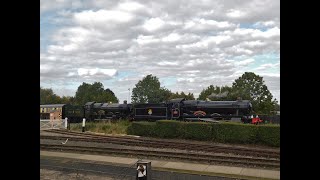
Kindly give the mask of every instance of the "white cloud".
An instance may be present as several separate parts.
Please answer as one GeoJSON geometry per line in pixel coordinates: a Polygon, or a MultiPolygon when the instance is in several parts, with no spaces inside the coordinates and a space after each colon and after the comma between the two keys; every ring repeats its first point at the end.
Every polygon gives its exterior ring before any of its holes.
{"type": "Polygon", "coordinates": [[[257,68],[255,69],[258,70],[264,70],[274,68],[279,68],[280,67],[280,63],[279,62],[274,64],[270,63],[264,64],[260,66],[257,68]]]}
{"type": "Polygon", "coordinates": [[[136,40],[138,44],[143,45],[147,44],[160,42],[160,39],[158,39],[153,36],[145,36],[142,35],[138,36],[137,40],[136,40]]]}
{"type": "Polygon", "coordinates": [[[260,21],[256,23],[252,26],[259,28],[266,27],[272,27],[277,26],[277,23],[274,21],[260,21]]]}
{"type": "Polygon", "coordinates": [[[233,18],[237,18],[242,17],[246,15],[246,13],[242,11],[233,9],[230,9],[228,13],[227,12],[227,16],[233,18]]]}
{"type": "Polygon", "coordinates": [[[154,31],[162,27],[165,23],[162,19],[158,18],[152,18],[148,20],[147,20],[143,26],[146,30],[150,31],[154,31]]]}
{"type": "Polygon", "coordinates": [[[255,37],[260,37],[269,38],[273,36],[279,36],[280,34],[280,29],[277,27],[273,27],[273,28],[266,30],[268,31],[263,32],[259,31],[261,32],[253,33],[252,36],[255,37]]]}
{"type": "Polygon", "coordinates": [[[254,62],[256,60],[252,59],[247,59],[245,60],[240,61],[236,62],[235,61],[235,65],[240,66],[245,66],[254,62]]]}
{"type": "Polygon", "coordinates": [[[243,42],[243,45],[248,45],[246,46],[253,47],[262,46],[266,45],[266,43],[261,41],[262,40],[259,40],[255,41],[249,41],[243,42]]]}
{"type": "Polygon", "coordinates": [[[145,6],[139,3],[135,2],[123,2],[125,3],[121,3],[118,5],[118,9],[120,10],[127,11],[134,11],[142,9],[145,9],[145,6]]]}
{"type": "Polygon", "coordinates": [[[163,61],[156,63],[160,66],[173,66],[180,65],[178,64],[180,63],[176,62],[163,61]]]}
{"type": "Polygon", "coordinates": [[[170,42],[177,41],[181,39],[181,36],[179,34],[175,33],[172,33],[167,36],[163,38],[162,37],[162,41],[166,42],[170,42]]]}
{"type": "Polygon", "coordinates": [[[97,68],[93,69],[79,68],[78,71],[78,75],[81,76],[92,76],[96,75],[101,74],[109,76],[113,76],[116,75],[117,71],[116,69],[101,69],[97,68]]]}
{"type": "Polygon", "coordinates": [[[58,46],[53,45],[49,47],[51,51],[62,51],[64,52],[77,50],[78,48],[79,47],[75,44],[66,44],[68,45],[58,46]]]}
{"type": "Polygon", "coordinates": [[[247,71],[252,71],[266,77],[266,82],[278,100],[280,95],[279,74],[279,68],[280,62],[272,63],[279,60],[280,48],[280,24],[279,1],[273,0],[261,1],[257,0],[243,1],[225,0],[209,1],[182,0],[172,1],[127,0],[119,1],[102,1],[98,0],[86,1],[75,0],[71,1],[49,1],[41,0],[41,44],[42,50],[40,56],[40,77],[42,85],[52,84],[57,93],[66,93],[75,92],[77,87],[83,82],[101,81],[107,87],[114,91],[121,101],[127,98],[127,88],[131,88],[147,74],[153,74],[168,84],[167,88],[174,92],[189,91],[197,95],[209,85],[231,85],[233,81],[247,71]],[[273,54],[273,61],[265,62],[255,56],[273,54]],[[169,84],[168,77],[171,79],[169,84]]]}
{"type": "Polygon", "coordinates": [[[216,44],[220,44],[221,42],[230,40],[232,39],[231,36],[225,35],[221,35],[217,36],[213,36],[206,38],[208,39],[203,40],[208,43],[212,42],[216,44]]]}
{"type": "Polygon", "coordinates": [[[180,82],[184,82],[189,83],[187,82],[191,83],[195,81],[195,79],[193,78],[177,78],[177,81],[180,82]]]}
{"type": "MultiPolygon", "coordinates": [[[[95,23],[104,23],[123,22],[127,22],[131,20],[132,19],[132,15],[126,12],[113,10],[101,10],[97,11],[87,10],[89,11],[85,11],[78,13],[77,12],[74,16],[75,20],[76,21],[81,24],[84,24],[89,25],[95,23]]],[[[104,24],[107,25],[109,24],[104,24]]]]}
{"type": "Polygon", "coordinates": [[[44,64],[45,65],[40,65],[40,71],[43,73],[49,72],[51,68],[51,66],[44,64]]]}
{"type": "Polygon", "coordinates": [[[203,63],[205,61],[198,59],[194,60],[190,60],[185,63],[185,66],[190,66],[191,67],[196,66],[203,63]]]}
{"type": "Polygon", "coordinates": [[[206,32],[216,30],[222,30],[233,29],[237,26],[235,24],[225,21],[205,20],[207,19],[200,18],[202,19],[193,19],[188,21],[184,23],[184,27],[183,28],[188,31],[202,32],[206,32]]]}

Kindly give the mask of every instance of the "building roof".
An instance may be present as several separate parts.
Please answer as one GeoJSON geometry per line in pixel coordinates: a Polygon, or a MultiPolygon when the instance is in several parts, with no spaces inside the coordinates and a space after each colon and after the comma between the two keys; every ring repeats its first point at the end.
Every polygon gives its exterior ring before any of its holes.
{"type": "Polygon", "coordinates": [[[40,105],[40,108],[58,108],[59,106],[59,108],[64,106],[66,104],[47,104],[43,105],[40,105]]]}
{"type": "Polygon", "coordinates": [[[58,112],[60,111],[55,110],[51,110],[50,113],[58,112]]]}

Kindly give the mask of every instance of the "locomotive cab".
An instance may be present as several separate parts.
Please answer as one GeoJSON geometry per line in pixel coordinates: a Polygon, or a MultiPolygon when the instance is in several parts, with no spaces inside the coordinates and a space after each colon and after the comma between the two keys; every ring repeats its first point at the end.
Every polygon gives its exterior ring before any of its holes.
{"type": "Polygon", "coordinates": [[[184,98],[176,98],[178,99],[174,99],[170,100],[167,102],[169,111],[171,113],[171,117],[168,118],[170,119],[180,119],[181,117],[181,112],[183,112],[183,101],[187,100],[184,98]]]}

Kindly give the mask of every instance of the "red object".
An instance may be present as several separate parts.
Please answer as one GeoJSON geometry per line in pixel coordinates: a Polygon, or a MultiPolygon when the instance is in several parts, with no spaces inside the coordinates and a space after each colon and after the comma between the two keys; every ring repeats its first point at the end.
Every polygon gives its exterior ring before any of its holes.
{"type": "Polygon", "coordinates": [[[257,124],[262,122],[263,121],[259,118],[252,118],[252,124],[257,124]]]}

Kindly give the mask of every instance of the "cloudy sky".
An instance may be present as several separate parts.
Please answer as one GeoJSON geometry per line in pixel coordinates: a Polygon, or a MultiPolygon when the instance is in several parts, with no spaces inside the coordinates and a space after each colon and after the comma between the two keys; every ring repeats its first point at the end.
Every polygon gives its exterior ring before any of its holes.
{"type": "Polygon", "coordinates": [[[114,92],[121,102],[128,99],[129,93],[128,89],[132,89],[138,81],[148,74],[152,74],[158,77],[163,86],[174,92],[181,91],[194,93],[196,98],[202,90],[210,85],[229,85],[245,72],[253,72],[263,77],[267,86],[275,98],[280,102],[280,4],[278,0],[164,0],[158,1],[150,0],[40,0],[40,17],[40,86],[44,88],[52,88],[57,95],[63,96],[74,96],[78,86],[84,83],[102,82],[105,88],[109,88],[114,92]]]}

